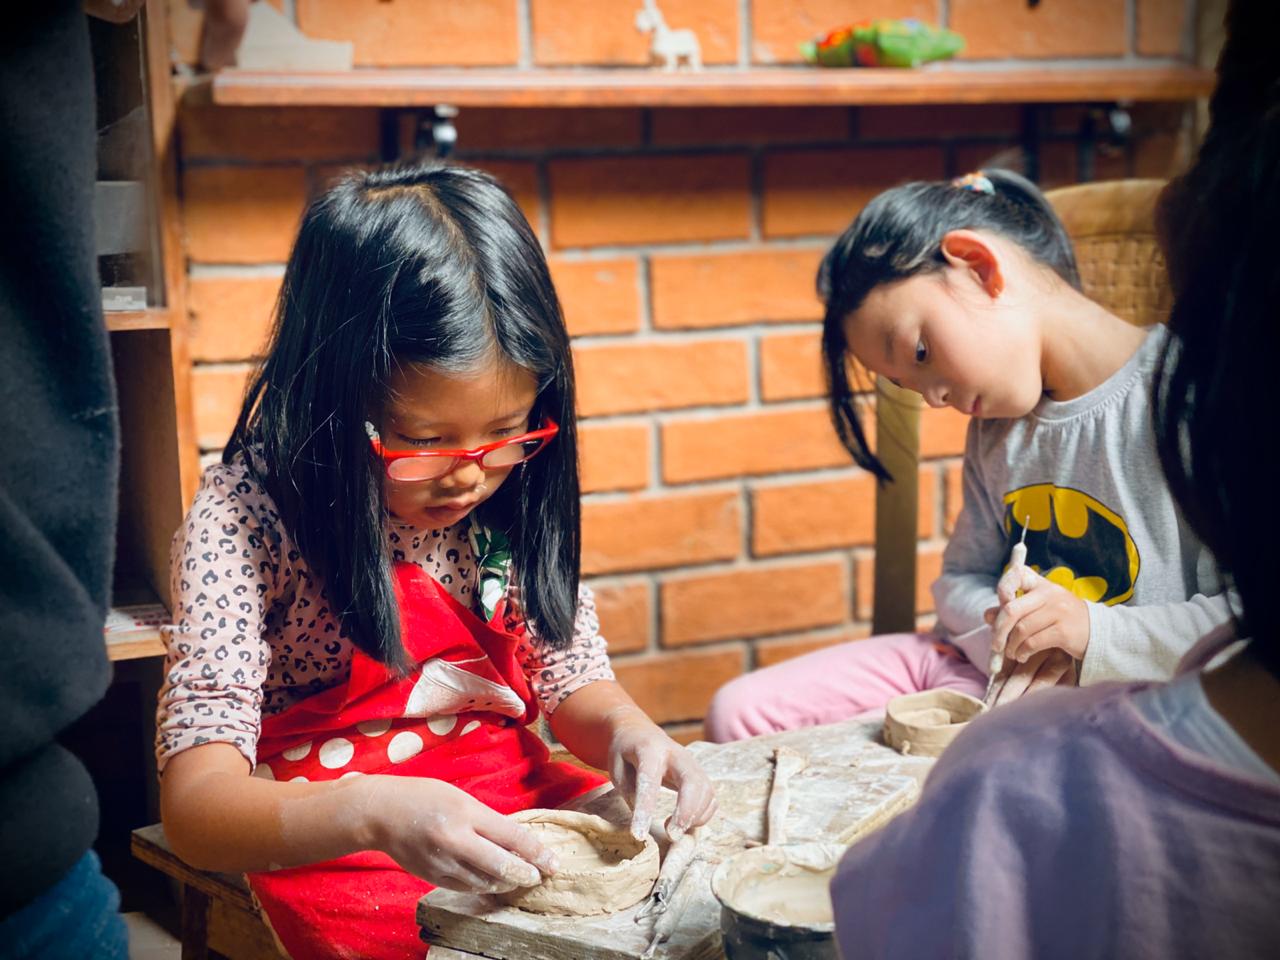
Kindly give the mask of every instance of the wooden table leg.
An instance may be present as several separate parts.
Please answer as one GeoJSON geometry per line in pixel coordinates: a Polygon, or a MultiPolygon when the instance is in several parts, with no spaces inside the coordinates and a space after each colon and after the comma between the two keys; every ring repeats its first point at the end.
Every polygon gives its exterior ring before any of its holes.
{"type": "Polygon", "coordinates": [[[211,901],[209,895],[189,885],[184,885],[182,893],[181,920],[181,960],[208,960],[208,930],[211,901]]]}

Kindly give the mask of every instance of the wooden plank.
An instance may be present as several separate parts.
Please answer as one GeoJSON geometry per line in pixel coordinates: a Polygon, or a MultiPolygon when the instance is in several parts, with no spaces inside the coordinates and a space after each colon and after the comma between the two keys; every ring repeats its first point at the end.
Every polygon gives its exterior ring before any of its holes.
{"type": "Polygon", "coordinates": [[[916,604],[920,410],[922,406],[922,397],[913,391],[895,386],[884,377],[877,379],[876,418],[876,453],[893,480],[877,487],[875,503],[875,543],[872,630],[875,635],[916,631],[916,604]]]}
{"type": "Polygon", "coordinates": [[[145,310],[105,311],[104,316],[108,331],[126,331],[167,329],[169,325],[169,315],[167,311],[162,309],[149,309],[145,310]]]}
{"type": "Polygon", "coordinates": [[[158,214],[158,227],[169,340],[177,466],[178,472],[180,513],[193,498],[200,479],[199,452],[195,437],[194,408],[191,394],[187,310],[187,269],[178,192],[178,153],[175,140],[177,101],[172,75],[167,3],[153,2],[143,8],[141,15],[145,33],[145,78],[152,131],[154,204],[158,214]]]}
{"type": "Polygon", "coordinates": [[[111,661],[118,661],[166,654],[166,647],[158,631],[137,634],[122,638],[107,638],[107,648],[108,656],[111,661]]]}
{"type": "Polygon", "coordinates": [[[160,823],[133,830],[131,845],[132,852],[135,857],[183,883],[231,906],[257,914],[247,883],[241,875],[225,874],[200,871],[189,866],[172,852],[160,823]]]}
{"type": "MultiPolygon", "coordinates": [[[[1001,67],[942,64],[916,70],[870,69],[828,70],[796,68],[706,70],[700,73],[670,73],[648,70],[459,70],[361,69],[344,72],[280,72],[222,71],[212,80],[212,102],[230,106],[288,106],[430,107],[443,102],[462,107],[664,107],[950,104],[1146,101],[1183,101],[1208,96],[1214,85],[1213,72],[1194,66],[1001,67]]],[[[190,90],[196,98],[211,94],[207,90],[190,90]]]]}

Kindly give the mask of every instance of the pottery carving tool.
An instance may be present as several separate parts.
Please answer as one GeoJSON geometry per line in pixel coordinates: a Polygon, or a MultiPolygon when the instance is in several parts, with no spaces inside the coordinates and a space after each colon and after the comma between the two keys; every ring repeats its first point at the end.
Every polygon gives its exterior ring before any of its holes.
{"type": "Polygon", "coordinates": [[[669,940],[679,925],[682,916],[701,891],[707,887],[708,881],[706,872],[709,865],[707,861],[695,857],[676,883],[671,897],[664,910],[657,915],[648,946],[641,956],[641,960],[651,960],[655,955],[659,946],[669,940]]]}
{"type": "Polygon", "coordinates": [[[774,751],[774,775],[767,803],[766,835],[766,844],[783,844],[787,842],[785,821],[789,806],[789,784],[791,779],[805,769],[808,764],[808,757],[787,747],[777,747],[774,751]]]}
{"type": "Polygon", "coordinates": [[[658,916],[666,911],[686,871],[698,852],[698,828],[693,828],[671,845],[662,864],[653,890],[648,900],[635,915],[636,922],[658,916]]]}
{"type": "MultiPolygon", "coordinates": [[[[1004,665],[1003,649],[999,650],[992,649],[989,658],[989,670],[988,681],[983,699],[983,704],[989,706],[996,680],[1004,665]]],[[[1027,552],[1025,542],[1028,527],[1029,517],[1029,512],[1023,522],[1023,529],[1019,542],[1014,545],[1011,552],[1011,559],[1008,572],[1015,571],[1025,566],[1027,552]]]]}

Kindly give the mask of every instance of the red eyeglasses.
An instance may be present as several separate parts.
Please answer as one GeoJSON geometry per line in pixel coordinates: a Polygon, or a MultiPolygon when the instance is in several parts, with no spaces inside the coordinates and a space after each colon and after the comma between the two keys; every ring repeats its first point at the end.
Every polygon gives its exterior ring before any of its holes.
{"type": "Polygon", "coordinates": [[[383,459],[387,477],[400,482],[416,482],[439,478],[453,471],[464,461],[475,461],[485,470],[511,467],[527,461],[539,453],[558,432],[558,425],[548,416],[539,429],[468,450],[421,450],[387,451],[377,437],[370,438],[373,449],[383,459]]]}

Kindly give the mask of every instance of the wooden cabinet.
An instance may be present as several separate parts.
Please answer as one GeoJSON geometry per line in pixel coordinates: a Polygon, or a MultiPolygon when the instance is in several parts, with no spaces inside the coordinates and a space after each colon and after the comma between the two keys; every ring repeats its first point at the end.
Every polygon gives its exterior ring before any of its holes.
{"type": "Polygon", "coordinates": [[[90,19],[98,108],[98,182],[95,199],[96,234],[104,296],[104,314],[110,334],[120,410],[121,468],[113,608],[105,633],[112,660],[163,654],[158,627],[168,616],[168,546],[197,481],[198,461],[192,433],[183,277],[185,270],[178,219],[173,138],[175,108],[170,75],[165,4],[148,4],[140,15],[125,25],[90,19]]]}

